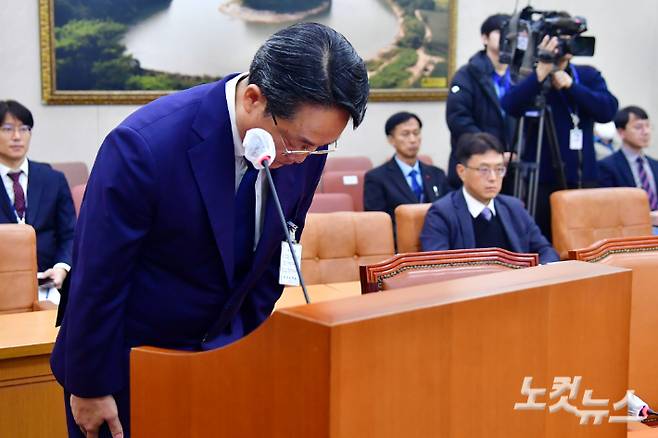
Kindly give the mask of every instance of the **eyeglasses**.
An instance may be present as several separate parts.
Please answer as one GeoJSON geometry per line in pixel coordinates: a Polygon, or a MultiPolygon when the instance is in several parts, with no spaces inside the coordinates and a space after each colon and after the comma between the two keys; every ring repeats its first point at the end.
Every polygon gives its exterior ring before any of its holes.
{"type": "Polygon", "coordinates": [[[304,145],[300,148],[294,149],[296,148],[289,147],[289,144],[286,140],[279,127],[275,116],[272,114],[271,116],[275,126],[284,146],[284,150],[286,154],[295,154],[318,155],[328,154],[337,150],[337,140],[330,144],[323,146],[304,145]]]}
{"type": "Polygon", "coordinates": [[[465,168],[477,171],[481,178],[487,178],[493,172],[495,176],[501,178],[505,176],[507,169],[505,166],[489,167],[482,166],[475,168],[475,167],[464,166],[465,168]]]}
{"type": "Polygon", "coordinates": [[[31,127],[27,125],[20,125],[16,126],[9,124],[4,124],[0,126],[0,132],[5,135],[10,136],[17,131],[21,136],[28,135],[31,131],[31,127]]]}

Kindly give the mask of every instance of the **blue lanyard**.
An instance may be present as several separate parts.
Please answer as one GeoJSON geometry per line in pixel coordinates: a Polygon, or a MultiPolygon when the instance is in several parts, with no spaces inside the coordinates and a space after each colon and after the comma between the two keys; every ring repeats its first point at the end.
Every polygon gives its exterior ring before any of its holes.
{"type": "Polygon", "coordinates": [[[503,76],[499,76],[494,69],[492,75],[492,79],[496,94],[499,100],[508,92],[511,87],[511,80],[510,69],[508,68],[503,76]]]}
{"type": "MultiPolygon", "coordinates": [[[[576,105],[572,110],[571,104],[570,106],[568,99],[565,96],[563,90],[560,90],[559,93],[565,105],[569,111],[572,116],[578,117],[578,109],[576,105]]],[[[575,67],[569,64],[569,68],[572,74],[573,84],[579,84],[579,76],[577,71],[575,67]]]]}

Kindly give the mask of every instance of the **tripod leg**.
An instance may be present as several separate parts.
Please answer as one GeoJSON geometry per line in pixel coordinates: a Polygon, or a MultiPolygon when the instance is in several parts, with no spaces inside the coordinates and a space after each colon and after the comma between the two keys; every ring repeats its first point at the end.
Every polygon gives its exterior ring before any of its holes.
{"type": "Polygon", "coordinates": [[[546,120],[545,119],[547,133],[547,137],[552,159],[552,165],[555,173],[558,189],[562,190],[567,188],[565,172],[556,131],[552,110],[549,105],[545,108],[548,113],[546,120]]]}

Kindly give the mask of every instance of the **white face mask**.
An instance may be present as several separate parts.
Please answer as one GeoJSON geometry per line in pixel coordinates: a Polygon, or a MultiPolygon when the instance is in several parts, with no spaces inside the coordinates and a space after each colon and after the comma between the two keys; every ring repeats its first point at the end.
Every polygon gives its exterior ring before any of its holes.
{"type": "Polygon", "coordinates": [[[271,134],[265,130],[260,128],[254,128],[247,131],[243,142],[245,149],[245,158],[251,162],[256,169],[262,169],[265,160],[270,164],[272,164],[276,156],[276,148],[271,134]]]}

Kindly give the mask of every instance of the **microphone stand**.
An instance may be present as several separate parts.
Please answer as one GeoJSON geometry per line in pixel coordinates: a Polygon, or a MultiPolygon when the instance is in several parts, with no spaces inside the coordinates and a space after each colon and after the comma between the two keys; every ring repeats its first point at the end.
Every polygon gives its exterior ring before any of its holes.
{"type": "Polygon", "coordinates": [[[264,158],[261,163],[265,171],[268,181],[279,215],[294,264],[299,277],[301,287],[307,304],[311,303],[306,287],[302,274],[301,269],[293,248],[293,244],[290,235],[279,199],[271,174],[269,166],[269,158],[264,158]]]}

